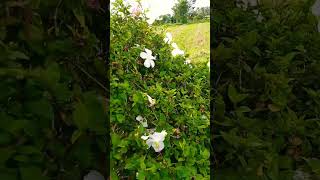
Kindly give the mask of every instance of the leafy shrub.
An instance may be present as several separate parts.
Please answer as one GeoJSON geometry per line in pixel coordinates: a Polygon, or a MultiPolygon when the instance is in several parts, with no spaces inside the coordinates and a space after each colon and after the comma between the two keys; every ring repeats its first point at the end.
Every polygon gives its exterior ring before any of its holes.
{"type": "Polygon", "coordinates": [[[214,150],[216,179],[275,179],[292,179],[299,176],[303,173],[309,174],[311,179],[319,178],[320,159],[319,126],[320,105],[319,101],[320,93],[319,79],[320,67],[320,36],[317,30],[317,21],[310,11],[311,1],[292,1],[273,7],[267,4],[258,8],[264,18],[260,24],[256,19],[256,15],[251,11],[244,11],[235,7],[235,2],[228,2],[214,2],[213,15],[213,50],[215,81],[216,87],[215,91],[214,150]]]}
{"type": "Polygon", "coordinates": [[[119,0],[114,3],[115,11],[111,16],[110,29],[110,38],[111,87],[110,114],[112,143],[111,158],[112,179],[126,178],[151,179],[189,179],[193,176],[197,179],[208,179],[209,171],[209,98],[209,72],[206,64],[190,67],[188,63],[184,65],[185,57],[181,56],[171,57],[172,46],[164,42],[164,33],[147,24],[144,14],[140,16],[132,16],[128,6],[123,5],[123,1],[119,0]],[[156,133],[164,130],[168,133],[164,142],[165,147],[160,153],[156,153],[152,148],[148,149],[145,141],[140,138],[147,133],[149,128],[155,128],[156,133]],[[140,53],[149,48],[156,57],[154,68],[148,68],[144,67],[144,60],[140,58],[140,53]],[[148,124],[148,129],[142,126],[136,119],[139,115],[145,118],[148,124]],[[155,99],[155,105],[150,107],[146,94],[155,99]]]}
{"type": "Polygon", "coordinates": [[[107,118],[105,101],[106,87],[106,76],[107,72],[103,52],[106,20],[102,14],[106,12],[97,1],[55,1],[51,0],[45,1],[18,1],[6,0],[1,2],[0,41],[0,118],[1,123],[0,134],[0,179],[10,180],[15,179],[81,179],[89,169],[95,169],[103,173],[106,172],[106,160],[105,138],[106,132],[105,123],[107,118]]]}

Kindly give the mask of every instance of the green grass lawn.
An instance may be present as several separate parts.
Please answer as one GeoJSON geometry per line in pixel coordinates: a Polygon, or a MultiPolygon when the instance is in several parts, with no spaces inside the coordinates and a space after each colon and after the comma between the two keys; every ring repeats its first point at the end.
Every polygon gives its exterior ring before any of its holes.
{"type": "Polygon", "coordinates": [[[188,54],[190,55],[189,58],[191,61],[191,63],[208,62],[210,57],[210,25],[209,21],[204,23],[200,23],[181,25],[170,25],[166,27],[166,31],[171,33],[173,37],[173,42],[177,43],[178,47],[183,50],[188,54]]]}

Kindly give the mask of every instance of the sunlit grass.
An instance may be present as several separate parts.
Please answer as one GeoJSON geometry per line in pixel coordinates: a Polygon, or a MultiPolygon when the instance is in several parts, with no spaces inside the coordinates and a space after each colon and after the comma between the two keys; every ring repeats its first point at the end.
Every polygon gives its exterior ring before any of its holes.
{"type": "Polygon", "coordinates": [[[180,49],[184,50],[188,55],[189,53],[189,58],[191,61],[191,63],[208,62],[210,57],[210,25],[209,21],[204,23],[189,24],[183,25],[173,25],[167,26],[166,31],[171,33],[173,37],[173,42],[177,43],[180,49]]]}

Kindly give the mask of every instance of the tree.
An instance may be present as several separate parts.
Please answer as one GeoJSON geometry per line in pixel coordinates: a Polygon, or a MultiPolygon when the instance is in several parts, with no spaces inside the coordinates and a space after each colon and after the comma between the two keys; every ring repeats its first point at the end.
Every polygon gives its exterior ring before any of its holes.
{"type": "Polygon", "coordinates": [[[195,2],[195,0],[190,1],[186,0],[178,0],[178,1],[174,6],[172,9],[174,13],[174,18],[175,18],[177,22],[183,23],[187,23],[188,19],[188,16],[191,8],[191,4],[195,2]]]}

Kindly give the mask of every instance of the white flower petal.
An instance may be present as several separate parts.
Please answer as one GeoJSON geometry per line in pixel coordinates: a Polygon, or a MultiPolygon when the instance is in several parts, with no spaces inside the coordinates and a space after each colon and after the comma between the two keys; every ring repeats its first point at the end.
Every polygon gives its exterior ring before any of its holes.
{"type": "Polygon", "coordinates": [[[151,104],[152,99],[149,95],[147,95],[148,100],[151,104]]]}
{"type": "Polygon", "coordinates": [[[162,133],[155,132],[154,134],[149,137],[151,138],[155,141],[164,141],[166,134],[161,132],[162,133]]]}
{"type": "Polygon", "coordinates": [[[140,122],[140,120],[141,122],[144,118],[140,115],[136,117],[136,120],[140,122]]]}
{"type": "Polygon", "coordinates": [[[151,60],[150,63],[151,67],[153,68],[155,65],[154,61],[151,60]]]}
{"type": "Polygon", "coordinates": [[[152,60],[156,60],[156,57],[154,56],[150,56],[151,61],[152,60]]]}
{"type": "Polygon", "coordinates": [[[86,175],[84,176],[83,180],[104,180],[104,176],[102,174],[95,170],[90,170],[90,172],[86,175]]]}
{"type": "Polygon", "coordinates": [[[142,121],[141,123],[143,126],[144,127],[148,127],[147,121],[142,121]]]}
{"type": "Polygon", "coordinates": [[[178,53],[177,49],[174,49],[172,52],[172,54],[174,57],[178,55],[178,53]]]}
{"type": "Polygon", "coordinates": [[[145,47],[145,51],[149,57],[150,56],[152,55],[152,51],[146,48],[145,47]]]}
{"type": "Polygon", "coordinates": [[[172,47],[175,49],[178,49],[178,47],[176,43],[172,43],[172,47]]]}
{"type": "Polygon", "coordinates": [[[156,142],[152,143],[152,147],[154,148],[155,152],[161,152],[159,151],[163,150],[164,146],[164,144],[161,140],[160,142],[156,142]]]}
{"type": "Polygon", "coordinates": [[[153,106],[155,103],[155,99],[151,98],[148,94],[147,97],[150,104],[150,106],[153,106]]]}
{"type": "Polygon", "coordinates": [[[153,143],[154,142],[152,138],[151,140],[149,135],[149,138],[146,142],[147,146],[148,144],[149,149],[150,147],[153,143]]]}
{"type": "Polygon", "coordinates": [[[192,61],[188,59],[183,63],[186,64],[190,64],[191,62],[192,61]]]}
{"type": "Polygon", "coordinates": [[[141,51],[140,56],[142,59],[146,59],[148,57],[147,54],[148,53],[142,52],[141,51]]]}
{"type": "Polygon", "coordinates": [[[162,133],[165,137],[167,134],[166,130],[162,130],[161,133],[161,135],[162,133]]]}
{"type": "Polygon", "coordinates": [[[153,60],[145,60],[144,62],[144,66],[148,68],[151,66],[151,61],[153,60]]]}
{"type": "Polygon", "coordinates": [[[141,139],[146,140],[150,137],[148,136],[141,136],[141,139]]]}
{"type": "Polygon", "coordinates": [[[167,31],[166,36],[167,38],[171,40],[172,38],[172,34],[168,32],[167,31]]]}

